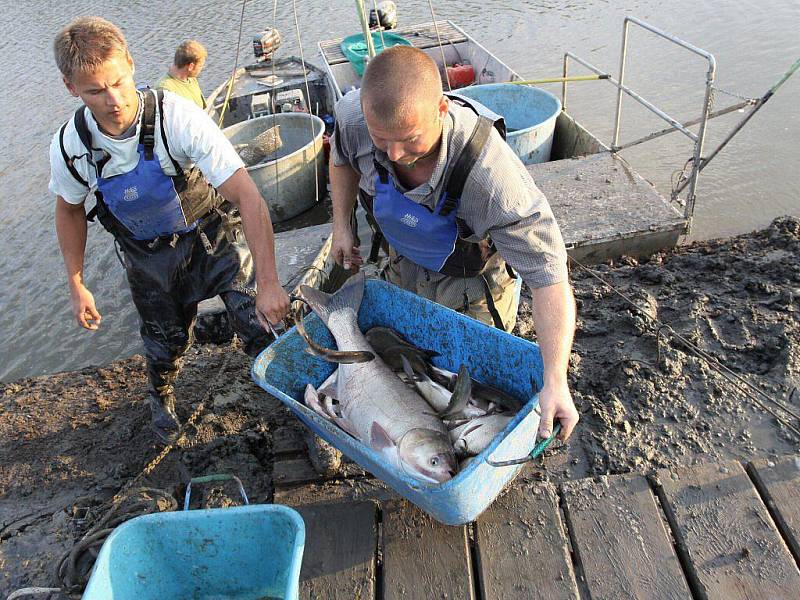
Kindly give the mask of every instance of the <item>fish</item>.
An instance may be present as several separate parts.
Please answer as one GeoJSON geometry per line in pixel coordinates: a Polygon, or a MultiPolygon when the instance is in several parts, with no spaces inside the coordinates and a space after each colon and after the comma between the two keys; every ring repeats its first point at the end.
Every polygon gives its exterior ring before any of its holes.
{"type": "Polygon", "coordinates": [[[373,327],[365,333],[366,338],[373,350],[396,372],[403,371],[402,356],[407,359],[415,373],[427,373],[430,360],[439,355],[436,351],[419,348],[403,339],[396,331],[387,327],[373,327]]]}
{"type": "Polygon", "coordinates": [[[475,418],[451,430],[449,434],[455,450],[458,457],[475,456],[485,449],[505,428],[512,419],[513,415],[495,414],[475,418]]]}
{"type": "MultiPolygon", "coordinates": [[[[319,394],[310,384],[305,388],[306,401],[312,409],[319,408],[322,415],[386,458],[408,476],[429,483],[444,483],[456,474],[458,465],[446,426],[417,392],[398,378],[393,371],[378,355],[368,362],[340,363],[336,372],[335,382],[331,386],[336,404],[328,407],[319,401],[319,394]]],[[[309,305],[331,332],[341,352],[372,352],[372,348],[358,326],[357,315],[363,295],[365,278],[362,272],[349,278],[337,292],[331,295],[307,286],[301,286],[300,291],[309,305]]]]}
{"type": "MultiPolygon", "coordinates": [[[[492,386],[483,383],[473,378],[471,382],[472,396],[473,400],[481,400],[488,404],[492,403],[500,407],[504,410],[515,412],[519,411],[525,403],[501,390],[492,386]]],[[[457,377],[457,374],[441,368],[430,365],[432,379],[451,390],[454,388],[457,377]]],[[[538,391],[538,387],[532,379],[532,395],[538,391]]]]}

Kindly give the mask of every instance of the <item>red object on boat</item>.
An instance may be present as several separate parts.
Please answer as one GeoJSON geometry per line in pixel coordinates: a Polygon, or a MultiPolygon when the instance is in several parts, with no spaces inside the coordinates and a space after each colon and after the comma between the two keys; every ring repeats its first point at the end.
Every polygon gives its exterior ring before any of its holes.
{"type": "Polygon", "coordinates": [[[327,133],[323,133],[322,139],[323,143],[323,149],[325,162],[327,163],[329,159],[330,151],[330,137],[327,133]]]}
{"type": "Polygon", "coordinates": [[[471,85],[475,79],[475,74],[473,66],[470,64],[464,64],[456,63],[452,66],[447,66],[447,74],[451,89],[457,89],[471,85]]]}

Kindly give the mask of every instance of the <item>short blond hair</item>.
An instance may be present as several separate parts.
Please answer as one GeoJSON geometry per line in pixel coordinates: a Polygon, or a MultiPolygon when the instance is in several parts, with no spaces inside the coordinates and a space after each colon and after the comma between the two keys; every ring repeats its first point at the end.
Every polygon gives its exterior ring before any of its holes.
{"type": "Polygon", "coordinates": [[[443,94],[441,77],[436,62],[420,49],[407,46],[394,46],[382,52],[368,62],[361,84],[361,98],[362,110],[367,111],[376,118],[391,124],[403,122],[414,113],[417,106],[437,106],[443,94]]]}
{"type": "Polygon", "coordinates": [[[181,68],[193,63],[196,63],[206,59],[207,55],[207,51],[201,43],[195,40],[186,40],[178,46],[175,53],[174,64],[176,67],[181,68]]]}
{"type": "Polygon", "coordinates": [[[67,80],[71,80],[76,73],[92,73],[104,62],[117,52],[130,59],[130,55],[125,37],[121,30],[114,24],[100,17],[90,16],[77,18],[59,32],[55,39],[53,47],[56,63],[61,73],[67,80]]]}

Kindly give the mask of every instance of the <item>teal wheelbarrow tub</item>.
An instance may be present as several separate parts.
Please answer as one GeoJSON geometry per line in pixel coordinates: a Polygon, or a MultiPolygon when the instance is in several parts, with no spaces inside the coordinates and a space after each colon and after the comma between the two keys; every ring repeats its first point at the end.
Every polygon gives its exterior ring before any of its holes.
{"type": "MultiPolygon", "coordinates": [[[[519,472],[524,462],[537,455],[547,446],[536,441],[539,422],[538,391],[543,386],[543,365],[539,346],[489,326],[382,281],[367,280],[358,318],[362,332],[376,326],[392,327],[413,344],[440,353],[432,362],[437,366],[456,372],[463,362],[472,377],[528,401],[499,436],[452,479],[442,484],[428,484],[412,478],[384,461],[379,454],[305,406],[303,399],[306,383],[318,387],[335,369],[336,365],[305,353],[306,344],[294,327],[285,332],[257,357],[252,368],[253,379],[260,386],[287,405],[308,428],[440,522],[449,525],[459,525],[472,521],[488,507],[502,490],[519,472]]],[[[312,313],[303,320],[307,333],[318,343],[329,348],[336,347],[333,337],[319,318],[312,313]]]]}
{"type": "Polygon", "coordinates": [[[294,600],[298,597],[299,576],[305,540],[305,526],[298,512],[288,507],[280,505],[249,505],[238,507],[149,514],[132,519],[117,528],[103,544],[82,600],[217,600],[221,598],[241,600],[283,599],[294,600]]]}

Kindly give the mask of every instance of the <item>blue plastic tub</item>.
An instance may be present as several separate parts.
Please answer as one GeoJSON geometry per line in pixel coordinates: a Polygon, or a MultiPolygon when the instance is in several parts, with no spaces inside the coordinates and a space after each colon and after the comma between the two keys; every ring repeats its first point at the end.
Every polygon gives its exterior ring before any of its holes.
{"type": "Polygon", "coordinates": [[[505,83],[478,85],[458,89],[455,93],[475,100],[494,112],[504,117],[508,132],[507,141],[524,164],[535,164],[549,161],[556,120],[562,109],[560,100],[552,94],[542,89],[521,85],[505,83]]]}
{"type": "Polygon", "coordinates": [[[91,578],[83,596],[83,600],[205,600],[220,599],[253,600],[267,598],[294,600],[298,597],[299,576],[305,539],[305,526],[298,512],[288,507],[279,505],[250,505],[237,507],[151,514],[134,518],[117,528],[105,542],[98,556],[91,578]]]}
{"type": "MultiPolygon", "coordinates": [[[[538,410],[538,394],[532,394],[532,378],[538,391],[542,386],[543,364],[538,346],[436,304],[382,281],[368,279],[359,315],[359,325],[363,332],[375,326],[389,326],[416,345],[439,352],[433,363],[456,372],[460,364],[466,364],[472,377],[520,398],[531,398],[498,438],[452,479],[442,484],[426,484],[412,478],[383,461],[378,454],[305,406],[302,400],[306,383],[319,386],[337,366],[304,352],[306,344],[293,327],[282,335],[257,357],[251,373],[256,383],[286,404],[309,428],[367,470],[443,524],[458,525],[472,521],[487,508],[505,486],[521,470],[521,465],[494,467],[487,463],[487,459],[497,462],[525,457],[534,449],[539,421],[538,410]]],[[[317,316],[312,314],[304,320],[305,327],[314,340],[328,347],[336,347],[333,337],[317,316]]]]}

